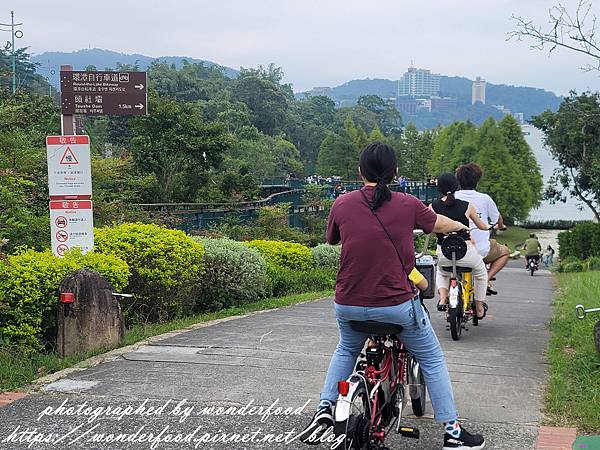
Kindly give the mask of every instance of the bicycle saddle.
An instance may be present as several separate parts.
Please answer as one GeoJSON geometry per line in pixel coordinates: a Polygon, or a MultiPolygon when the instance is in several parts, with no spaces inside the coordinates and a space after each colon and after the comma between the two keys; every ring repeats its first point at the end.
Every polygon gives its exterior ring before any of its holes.
{"type": "MultiPolygon", "coordinates": [[[[456,267],[457,273],[468,273],[472,272],[472,268],[463,266],[458,266],[456,267]]],[[[448,272],[452,272],[453,268],[450,266],[443,266],[440,268],[444,271],[448,272]]]]}
{"type": "Polygon", "coordinates": [[[443,239],[440,245],[443,254],[447,259],[452,260],[453,258],[453,252],[455,255],[455,260],[460,260],[466,255],[467,251],[467,244],[465,240],[457,234],[450,234],[443,239]]]}
{"type": "Polygon", "coordinates": [[[378,336],[395,335],[400,333],[403,331],[403,327],[401,325],[389,323],[373,321],[349,321],[351,328],[355,331],[365,333],[378,336]]]}

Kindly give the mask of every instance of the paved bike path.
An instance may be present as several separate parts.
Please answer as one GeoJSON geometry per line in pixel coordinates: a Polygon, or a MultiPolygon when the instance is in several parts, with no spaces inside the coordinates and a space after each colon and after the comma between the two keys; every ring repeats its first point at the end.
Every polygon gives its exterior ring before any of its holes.
{"type": "MultiPolygon", "coordinates": [[[[86,442],[96,433],[133,433],[143,425],[143,432],[161,432],[168,424],[168,433],[208,433],[214,435],[220,433],[283,433],[301,429],[311,415],[333,350],[338,340],[331,298],[223,322],[170,337],[89,369],[76,372],[34,394],[0,409],[0,448],[27,448],[27,444],[15,442],[15,429],[57,434],[54,438],[73,432],[56,445],[38,443],[28,448],[124,448],[141,449],[150,448],[149,444],[86,442]],[[37,420],[43,409],[57,407],[67,399],[66,406],[119,407],[139,407],[145,399],[150,399],[146,406],[161,406],[172,400],[162,411],[153,415],[131,415],[121,418],[101,416],[94,420],[84,415],[47,415],[37,420]],[[270,405],[278,398],[280,406],[297,408],[312,400],[302,414],[288,417],[272,415],[262,421],[258,415],[209,415],[204,406],[243,406],[253,399],[254,405],[270,405]],[[185,409],[174,410],[176,403],[185,399],[187,407],[194,407],[187,419],[181,419],[185,409]],[[12,432],[13,440],[3,442],[12,432]]],[[[549,335],[547,325],[551,316],[552,278],[548,272],[542,270],[532,277],[514,262],[501,273],[496,285],[501,294],[491,298],[488,316],[479,327],[471,327],[458,342],[453,342],[441,316],[434,309],[434,300],[429,300],[433,323],[447,357],[460,415],[473,430],[483,432],[488,439],[488,449],[533,449],[540,415],[542,389],[545,378],[544,352],[549,335]]],[[[393,435],[387,444],[394,449],[441,449],[441,429],[429,417],[410,421],[422,431],[420,441],[402,440],[393,435]]],[[[295,442],[288,445],[257,443],[204,443],[196,448],[258,449],[267,448],[307,448],[295,442]]],[[[193,444],[161,443],[157,448],[194,448],[193,444]]]]}

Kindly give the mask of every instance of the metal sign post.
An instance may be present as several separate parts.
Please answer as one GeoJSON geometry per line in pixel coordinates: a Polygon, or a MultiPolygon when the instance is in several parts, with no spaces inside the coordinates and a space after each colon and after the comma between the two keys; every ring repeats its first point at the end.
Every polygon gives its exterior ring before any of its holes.
{"type": "MultiPolygon", "coordinates": [[[[61,117],[61,133],[63,136],[68,135],[73,135],[76,133],[75,126],[75,122],[74,118],[73,113],[66,113],[62,110],[61,117]]],[[[72,65],[61,65],[60,68],[61,74],[64,72],[68,72],[72,70],[72,65]]]]}

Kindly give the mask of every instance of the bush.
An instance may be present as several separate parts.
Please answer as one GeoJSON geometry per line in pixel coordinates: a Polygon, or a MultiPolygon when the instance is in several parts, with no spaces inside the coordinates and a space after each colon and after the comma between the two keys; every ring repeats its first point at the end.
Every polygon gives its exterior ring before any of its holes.
{"type": "Polygon", "coordinates": [[[563,259],[561,259],[561,263],[565,264],[578,262],[581,261],[577,258],[572,256],[570,256],[563,259]]]}
{"type": "Polygon", "coordinates": [[[583,272],[584,270],[584,265],[583,263],[578,261],[579,262],[572,262],[564,264],[561,264],[561,268],[562,268],[561,272],[569,273],[570,272],[583,272]]]}
{"type": "Polygon", "coordinates": [[[337,245],[321,244],[311,249],[311,250],[316,266],[320,268],[328,268],[337,271],[339,268],[341,250],[341,246],[337,245]]]}
{"type": "Polygon", "coordinates": [[[600,270],[600,257],[591,257],[587,262],[587,270],[594,271],[600,270]]]}
{"type": "Polygon", "coordinates": [[[559,233],[558,237],[560,250],[560,255],[561,259],[572,257],[582,260],[587,259],[592,256],[600,256],[600,223],[588,222],[580,223],[570,230],[559,233]]]}
{"type": "Polygon", "coordinates": [[[242,243],[228,239],[194,238],[203,245],[205,251],[204,256],[205,273],[200,284],[195,309],[200,312],[212,311],[257,301],[266,295],[266,261],[259,251],[242,243]]]}
{"type": "Polygon", "coordinates": [[[123,303],[127,324],[143,322],[165,321],[192,312],[194,305],[193,291],[200,284],[203,271],[202,261],[204,253],[203,246],[181,231],[169,229],[154,224],[126,223],[120,225],[100,228],[95,231],[96,248],[99,252],[116,255],[122,258],[129,264],[131,275],[127,289],[134,297],[123,303]]]}
{"type": "Polygon", "coordinates": [[[278,267],[270,265],[267,271],[268,286],[272,296],[277,297],[291,294],[332,289],[335,287],[336,273],[334,270],[323,268],[299,271],[283,267],[278,267]]]}
{"type": "Polygon", "coordinates": [[[58,291],[62,280],[69,274],[81,268],[88,268],[96,271],[103,276],[119,291],[126,286],[130,273],[126,262],[115,256],[90,253],[83,255],[77,249],[67,253],[64,258],[55,257],[50,251],[38,252],[27,250],[0,261],[0,343],[16,345],[25,351],[40,351],[44,343],[53,344],[56,336],[56,330],[58,291]]]}
{"type": "Polygon", "coordinates": [[[273,265],[279,268],[286,268],[294,270],[308,270],[314,267],[314,263],[311,251],[309,248],[301,244],[281,241],[255,240],[246,243],[249,247],[257,249],[264,257],[269,265],[273,265]]]}

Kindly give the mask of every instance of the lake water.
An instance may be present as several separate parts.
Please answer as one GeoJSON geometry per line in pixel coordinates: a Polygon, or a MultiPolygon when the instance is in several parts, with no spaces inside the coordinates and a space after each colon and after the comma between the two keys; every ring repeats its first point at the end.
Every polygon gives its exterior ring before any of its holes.
{"type": "MultiPolygon", "coordinates": [[[[551,204],[548,202],[543,202],[541,206],[530,213],[529,219],[535,221],[564,219],[565,220],[594,220],[593,214],[588,208],[580,209],[582,203],[571,197],[566,203],[561,203],[551,204]]],[[[522,125],[524,137],[533,150],[537,159],[538,163],[541,167],[545,185],[547,185],[554,169],[559,166],[544,146],[542,141],[543,135],[541,131],[529,124],[522,125]]]]}

